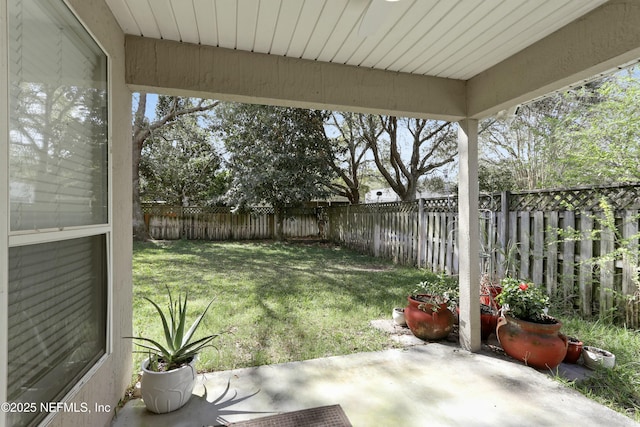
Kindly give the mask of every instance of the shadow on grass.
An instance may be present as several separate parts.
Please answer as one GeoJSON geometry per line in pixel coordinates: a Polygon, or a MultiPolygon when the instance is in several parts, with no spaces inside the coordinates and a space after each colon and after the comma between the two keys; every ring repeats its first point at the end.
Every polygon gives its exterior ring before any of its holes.
{"type": "MultiPolygon", "coordinates": [[[[216,345],[221,351],[202,360],[205,370],[229,369],[351,353],[358,351],[375,351],[393,346],[388,337],[368,326],[371,320],[390,316],[393,307],[406,305],[406,296],[427,273],[414,268],[396,266],[391,263],[332,245],[312,245],[269,242],[226,242],[177,241],[136,244],[134,254],[134,285],[135,301],[144,296],[155,298],[157,293],[164,294],[164,284],[189,291],[190,298],[196,305],[215,297],[214,305],[204,321],[205,329],[215,331],[233,328],[235,334],[222,336],[216,345]]],[[[140,309],[140,319],[136,323],[142,330],[153,318],[141,312],[149,307],[134,308],[134,319],[140,309]]]]}

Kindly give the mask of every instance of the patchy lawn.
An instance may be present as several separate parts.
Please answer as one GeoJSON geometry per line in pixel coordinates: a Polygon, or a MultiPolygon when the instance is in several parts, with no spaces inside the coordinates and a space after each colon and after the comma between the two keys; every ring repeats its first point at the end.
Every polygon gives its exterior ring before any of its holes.
{"type": "MultiPolygon", "coordinates": [[[[369,322],[374,319],[389,318],[393,307],[406,305],[406,296],[418,282],[430,274],[413,268],[399,266],[332,245],[261,242],[229,243],[190,241],[136,243],[134,247],[133,269],[134,287],[134,335],[151,336],[161,340],[162,330],[152,306],[141,297],[146,296],[159,303],[162,308],[167,307],[166,284],[174,293],[189,291],[190,312],[196,317],[211,299],[216,298],[201,327],[200,335],[230,330],[215,341],[216,349],[209,349],[200,355],[198,369],[205,371],[223,370],[389,348],[393,345],[386,334],[370,327],[369,322]]],[[[145,355],[134,354],[135,372],[145,355]]]]}

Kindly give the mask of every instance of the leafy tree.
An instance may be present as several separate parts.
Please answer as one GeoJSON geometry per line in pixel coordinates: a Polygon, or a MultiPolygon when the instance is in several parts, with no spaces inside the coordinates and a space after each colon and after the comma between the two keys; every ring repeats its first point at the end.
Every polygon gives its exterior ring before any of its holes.
{"type": "Polygon", "coordinates": [[[141,92],[138,97],[138,102],[133,116],[132,137],[133,196],[133,235],[136,240],[148,240],[149,236],[145,226],[140,199],[140,164],[143,148],[152,135],[171,125],[182,117],[187,115],[203,113],[216,107],[218,101],[200,99],[196,102],[190,99],[182,99],[178,97],[159,97],[156,119],[150,122],[145,115],[147,102],[147,93],[141,92]]]}
{"type": "Polygon", "coordinates": [[[269,203],[274,209],[278,218],[276,234],[281,238],[284,216],[284,209],[289,206],[295,206],[312,199],[326,197],[329,193],[328,189],[334,174],[326,160],[327,140],[323,127],[327,114],[321,111],[272,106],[241,104],[226,104],[219,115],[219,127],[228,155],[228,168],[231,174],[231,182],[227,197],[228,201],[241,208],[252,205],[269,203]]]}
{"type": "Polygon", "coordinates": [[[359,122],[363,132],[363,136],[372,152],[376,166],[389,185],[403,201],[415,200],[419,184],[421,179],[443,166],[454,161],[457,155],[457,138],[452,124],[448,122],[387,116],[359,115],[359,122]],[[407,151],[408,156],[403,156],[403,148],[407,151]]]}
{"type": "MultiPolygon", "coordinates": [[[[167,126],[154,133],[143,147],[140,165],[140,195],[143,200],[163,200],[169,204],[186,206],[215,204],[226,191],[226,174],[219,172],[222,160],[212,142],[212,132],[201,124],[195,115],[184,115],[171,126],[167,126]]],[[[158,109],[166,108],[166,103],[159,102],[158,109]]]]}
{"type": "Polygon", "coordinates": [[[583,115],[587,108],[602,102],[602,97],[598,90],[605,80],[600,80],[585,85],[582,90],[553,95],[531,103],[519,106],[512,114],[492,118],[482,122],[482,129],[479,133],[480,155],[480,189],[484,191],[510,190],[528,190],[566,185],[564,179],[568,166],[562,160],[577,148],[579,141],[558,137],[566,125],[568,118],[583,115]]]}
{"type": "MultiPolygon", "coordinates": [[[[327,137],[326,152],[326,160],[335,173],[339,178],[338,182],[334,181],[330,185],[331,190],[337,194],[347,198],[352,205],[360,203],[363,187],[361,181],[362,177],[367,175],[366,165],[367,161],[365,156],[368,150],[367,143],[363,136],[355,113],[345,113],[331,112],[328,119],[328,125],[331,131],[339,133],[337,137],[327,137]]],[[[327,130],[325,126],[325,135],[327,130]]]]}
{"type": "Polygon", "coordinates": [[[511,190],[516,188],[514,181],[513,170],[506,161],[496,165],[486,161],[480,161],[478,173],[479,187],[480,191],[492,193],[511,190]]]}
{"type": "Polygon", "coordinates": [[[553,169],[553,159],[547,159],[550,136],[556,126],[554,104],[563,101],[561,96],[555,96],[554,99],[548,98],[535,103],[520,106],[517,115],[510,117],[492,120],[479,135],[481,146],[481,190],[487,191],[512,189],[513,190],[528,190],[544,187],[549,180],[549,174],[553,169]],[[508,188],[499,180],[505,180],[512,187],[508,188]]]}
{"type": "MultiPolygon", "coordinates": [[[[571,145],[572,149],[559,159],[563,172],[560,182],[566,186],[593,184],[604,184],[620,182],[640,181],[640,80],[633,70],[616,76],[597,88],[596,97],[600,102],[585,102],[586,109],[576,110],[563,121],[556,134],[559,144],[571,145]]],[[[586,97],[585,88],[577,91],[577,96],[586,97]]]]}

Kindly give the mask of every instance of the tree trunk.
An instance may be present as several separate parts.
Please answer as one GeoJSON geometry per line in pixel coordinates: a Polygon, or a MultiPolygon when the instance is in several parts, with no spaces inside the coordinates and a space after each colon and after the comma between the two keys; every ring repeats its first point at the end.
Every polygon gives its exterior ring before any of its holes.
{"type": "Polygon", "coordinates": [[[141,92],[137,108],[134,117],[134,122],[132,128],[132,161],[133,175],[132,179],[133,189],[132,193],[133,203],[133,238],[136,240],[151,240],[144,217],[140,200],[140,180],[139,165],[144,144],[147,139],[151,136],[153,132],[165,126],[169,125],[179,117],[187,115],[211,110],[218,105],[219,101],[213,101],[208,104],[202,98],[197,105],[193,107],[178,109],[178,97],[172,97],[169,111],[161,117],[150,123],[145,121],[145,116],[147,97],[147,93],[141,92]]]}
{"type": "Polygon", "coordinates": [[[146,93],[140,93],[140,97],[135,116],[132,133],[133,134],[132,143],[132,200],[133,216],[132,220],[133,232],[133,240],[144,241],[152,239],[147,230],[147,224],[145,223],[140,200],[140,179],[139,166],[143,144],[147,136],[144,127],[144,116],[146,108],[146,93]]]}

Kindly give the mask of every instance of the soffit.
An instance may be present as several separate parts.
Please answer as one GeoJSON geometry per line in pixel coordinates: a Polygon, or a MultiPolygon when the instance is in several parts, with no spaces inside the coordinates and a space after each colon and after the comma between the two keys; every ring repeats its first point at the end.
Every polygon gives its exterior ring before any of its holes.
{"type": "Polygon", "coordinates": [[[393,2],[381,0],[105,0],[125,34],[253,52],[427,76],[468,80],[526,48],[606,2],[601,0],[404,0],[393,2]]]}

